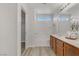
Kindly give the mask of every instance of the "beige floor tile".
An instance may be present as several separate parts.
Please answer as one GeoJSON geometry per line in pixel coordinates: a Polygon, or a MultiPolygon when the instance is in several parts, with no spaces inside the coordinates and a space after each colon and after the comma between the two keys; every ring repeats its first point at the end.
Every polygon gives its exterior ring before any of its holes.
{"type": "Polygon", "coordinates": [[[26,51],[25,56],[55,56],[55,53],[50,49],[52,48],[46,47],[34,47],[32,48],[28,48],[26,51]]]}

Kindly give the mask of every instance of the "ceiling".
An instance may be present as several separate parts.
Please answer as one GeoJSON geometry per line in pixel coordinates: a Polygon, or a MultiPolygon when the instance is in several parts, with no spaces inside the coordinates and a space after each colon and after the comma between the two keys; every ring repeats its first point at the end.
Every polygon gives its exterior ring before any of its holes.
{"type": "Polygon", "coordinates": [[[61,7],[67,4],[68,3],[27,3],[28,6],[36,10],[37,10],[38,14],[40,10],[41,13],[54,13],[58,12],[60,8],[63,8],[61,7]]]}
{"type": "Polygon", "coordinates": [[[35,12],[38,13],[46,14],[50,13],[54,14],[55,13],[59,13],[62,14],[60,13],[69,14],[75,14],[77,10],[78,12],[79,8],[79,4],[78,3],[74,4],[76,3],[27,3],[26,5],[31,8],[34,9],[35,12]]]}
{"type": "Polygon", "coordinates": [[[76,4],[72,4],[74,5],[68,9],[65,13],[67,13],[72,15],[75,14],[73,15],[78,14],[79,14],[79,3],[74,3],[76,4]]]}

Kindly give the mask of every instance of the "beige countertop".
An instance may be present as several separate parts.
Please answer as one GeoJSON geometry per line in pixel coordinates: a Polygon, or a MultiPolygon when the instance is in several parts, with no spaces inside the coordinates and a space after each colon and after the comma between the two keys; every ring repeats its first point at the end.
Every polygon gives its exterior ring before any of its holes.
{"type": "Polygon", "coordinates": [[[59,40],[63,40],[62,41],[74,46],[78,48],[79,48],[79,39],[73,40],[64,38],[66,37],[64,36],[59,35],[55,34],[53,34],[51,35],[59,39],[59,40]]]}

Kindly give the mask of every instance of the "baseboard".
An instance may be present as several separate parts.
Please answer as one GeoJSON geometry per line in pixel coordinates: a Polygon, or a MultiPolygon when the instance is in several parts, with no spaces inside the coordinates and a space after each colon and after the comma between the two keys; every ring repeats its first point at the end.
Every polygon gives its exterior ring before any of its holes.
{"type": "Polygon", "coordinates": [[[48,45],[43,45],[45,46],[40,45],[40,46],[33,45],[28,47],[51,47],[48,45]]]}

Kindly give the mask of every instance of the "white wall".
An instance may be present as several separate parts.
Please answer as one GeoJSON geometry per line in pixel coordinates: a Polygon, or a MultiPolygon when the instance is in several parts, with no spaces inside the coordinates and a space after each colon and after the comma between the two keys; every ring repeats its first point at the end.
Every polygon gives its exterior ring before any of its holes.
{"type": "Polygon", "coordinates": [[[33,41],[32,38],[32,26],[33,26],[32,22],[34,18],[34,10],[31,8],[27,6],[26,9],[26,47],[31,47],[33,41]]]}
{"type": "Polygon", "coordinates": [[[1,4],[0,5],[0,55],[10,55],[8,56],[13,55],[17,55],[17,4],[11,4],[13,3],[9,4],[5,4],[7,3],[3,4],[4,3],[1,4]]]}

